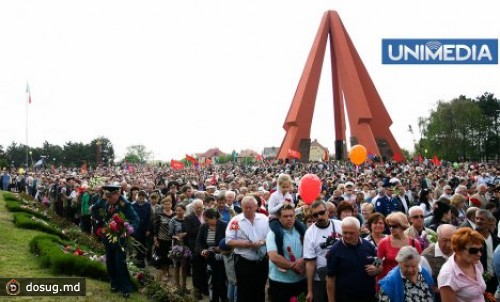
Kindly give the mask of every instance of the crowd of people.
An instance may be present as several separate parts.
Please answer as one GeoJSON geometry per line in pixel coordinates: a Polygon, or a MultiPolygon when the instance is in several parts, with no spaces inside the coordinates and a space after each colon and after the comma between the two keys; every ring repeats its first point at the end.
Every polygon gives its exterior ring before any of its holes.
{"type": "Polygon", "coordinates": [[[140,167],[133,172],[121,167],[100,168],[83,174],[70,170],[36,171],[17,176],[15,171],[3,170],[0,183],[4,190],[25,191],[60,215],[80,226],[81,231],[103,237],[112,289],[128,296],[131,288],[125,261],[128,251],[118,249],[97,231],[118,212],[134,227],[134,238],[142,246],[133,255],[138,266],[154,265],[161,270],[160,280],[168,282],[187,292],[187,277],[192,276],[194,298],[202,299],[205,295],[212,301],[264,301],[267,295],[271,301],[291,301],[303,295],[308,302],[315,301],[483,301],[487,295],[500,297],[497,278],[500,274],[499,220],[500,216],[500,167],[486,163],[444,163],[438,166],[427,160],[422,162],[408,162],[366,163],[358,167],[344,161],[313,163],[262,161],[252,165],[232,163],[195,169],[173,170],[167,167],[140,167]],[[308,173],[315,173],[321,180],[321,192],[316,200],[306,202],[300,198],[300,178],[308,173]]]}

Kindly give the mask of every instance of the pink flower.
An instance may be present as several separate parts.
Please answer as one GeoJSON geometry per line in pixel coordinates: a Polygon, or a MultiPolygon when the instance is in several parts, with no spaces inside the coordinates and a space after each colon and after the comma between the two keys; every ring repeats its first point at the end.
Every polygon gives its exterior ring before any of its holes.
{"type": "Polygon", "coordinates": [[[119,214],[114,214],[113,216],[113,220],[118,224],[123,224],[124,222],[124,221],[120,216],[119,214]]]}
{"type": "Polygon", "coordinates": [[[116,221],[113,221],[109,223],[109,226],[111,230],[117,232],[119,231],[119,227],[116,221]]]}

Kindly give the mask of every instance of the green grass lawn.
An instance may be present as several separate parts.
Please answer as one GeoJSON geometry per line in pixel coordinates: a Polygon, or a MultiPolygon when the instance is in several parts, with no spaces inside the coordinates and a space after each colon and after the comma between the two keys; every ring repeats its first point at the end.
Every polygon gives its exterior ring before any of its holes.
{"type": "MultiPolygon", "coordinates": [[[[65,277],[52,275],[49,270],[40,268],[35,255],[30,253],[29,248],[29,242],[33,237],[42,233],[38,231],[16,228],[12,221],[13,215],[6,209],[2,191],[0,191],[0,277],[5,278],[34,277],[65,277]]],[[[27,300],[46,301],[126,301],[120,294],[110,293],[108,283],[86,278],[87,290],[87,297],[0,297],[0,301],[25,301],[27,300]]],[[[127,301],[148,301],[147,297],[134,292],[127,301]]],[[[5,284],[0,284],[3,288],[5,284]]]]}

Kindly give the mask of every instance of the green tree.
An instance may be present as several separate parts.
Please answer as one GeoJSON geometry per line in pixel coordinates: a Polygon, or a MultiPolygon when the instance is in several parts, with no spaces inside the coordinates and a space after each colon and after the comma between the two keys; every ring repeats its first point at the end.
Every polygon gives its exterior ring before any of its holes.
{"type": "Polygon", "coordinates": [[[147,151],[145,146],[143,145],[134,145],[127,147],[127,153],[125,154],[125,158],[128,162],[135,163],[146,163],[149,159],[152,153],[152,152],[147,151]]]}
{"type": "Polygon", "coordinates": [[[494,97],[492,93],[485,92],[483,95],[476,98],[478,104],[482,111],[483,116],[486,120],[486,124],[481,135],[482,143],[482,150],[483,152],[482,157],[487,160],[495,158],[500,159],[500,100],[494,97]]]}
{"type": "Polygon", "coordinates": [[[436,109],[432,109],[429,118],[419,118],[419,128],[421,128],[421,138],[420,145],[423,150],[428,150],[427,157],[437,155],[441,158],[453,161],[468,159],[477,160],[484,159],[485,149],[485,141],[487,137],[486,133],[488,128],[488,120],[484,118],[483,113],[478,103],[474,100],[462,95],[448,102],[438,101],[436,109]]]}
{"type": "Polygon", "coordinates": [[[93,166],[97,166],[99,164],[104,164],[106,165],[115,161],[115,157],[113,144],[111,142],[108,138],[101,136],[91,141],[89,149],[90,154],[88,160],[89,164],[93,166]]]}

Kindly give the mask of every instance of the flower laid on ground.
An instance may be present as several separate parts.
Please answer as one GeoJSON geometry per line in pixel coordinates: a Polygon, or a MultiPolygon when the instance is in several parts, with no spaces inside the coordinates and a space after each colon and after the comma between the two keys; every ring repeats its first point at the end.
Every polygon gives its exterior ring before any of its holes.
{"type": "Polygon", "coordinates": [[[120,245],[123,252],[127,244],[134,239],[130,236],[135,232],[133,226],[129,224],[129,222],[125,220],[125,216],[121,213],[115,213],[112,218],[105,227],[97,229],[96,234],[101,237],[106,236],[110,243],[116,243],[120,245]]]}
{"type": "Polygon", "coordinates": [[[41,223],[47,226],[49,225],[47,222],[41,219],[37,218],[34,216],[32,216],[31,219],[32,220],[36,222],[41,223]]]}
{"type": "Polygon", "coordinates": [[[81,256],[88,254],[88,253],[81,250],[79,246],[74,247],[70,245],[67,245],[63,247],[63,252],[66,253],[70,253],[74,255],[81,256]]]}
{"type": "Polygon", "coordinates": [[[179,245],[174,245],[169,253],[168,257],[174,260],[179,260],[188,259],[192,257],[192,253],[191,252],[187,246],[179,245]]]}

